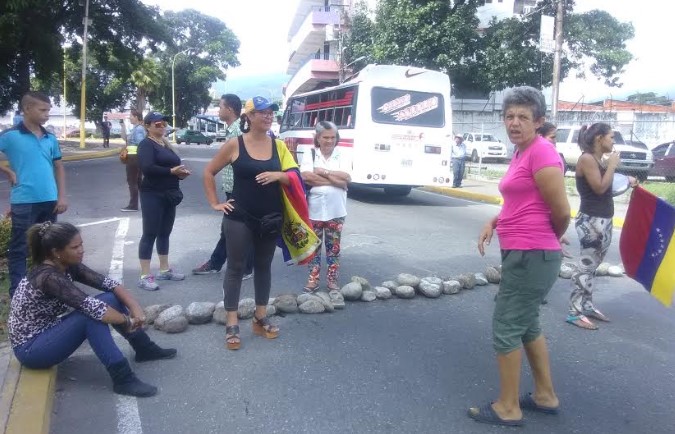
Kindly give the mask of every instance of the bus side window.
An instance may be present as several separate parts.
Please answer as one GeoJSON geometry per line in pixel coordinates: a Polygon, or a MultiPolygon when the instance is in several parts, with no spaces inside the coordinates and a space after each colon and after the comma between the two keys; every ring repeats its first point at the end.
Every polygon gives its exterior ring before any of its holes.
{"type": "Polygon", "coordinates": [[[302,127],[306,128],[310,128],[312,124],[310,119],[311,117],[311,112],[307,112],[303,114],[303,118],[302,127]]]}

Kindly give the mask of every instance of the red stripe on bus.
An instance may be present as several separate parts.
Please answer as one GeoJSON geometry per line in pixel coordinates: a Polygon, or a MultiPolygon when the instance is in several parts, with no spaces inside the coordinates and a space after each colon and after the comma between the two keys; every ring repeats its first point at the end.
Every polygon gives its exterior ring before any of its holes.
{"type": "MultiPolygon", "coordinates": [[[[289,149],[293,149],[299,145],[314,145],[314,139],[305,137],[288,137],[283,139],[289,148],[289,149]]],[[[344,147],[353,147],[353,138],[340,138],[339,142],[338,142],[337,146],[344,147]]]]}

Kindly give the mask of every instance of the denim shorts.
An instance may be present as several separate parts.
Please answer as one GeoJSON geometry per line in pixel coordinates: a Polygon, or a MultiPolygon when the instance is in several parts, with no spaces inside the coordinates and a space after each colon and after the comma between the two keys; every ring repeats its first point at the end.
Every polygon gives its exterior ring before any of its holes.
{"type": "Polygon", "coordinates": [[[557,279],[562,261],[562,252],[545,250],[502,250],[502,274],[499,291],[495,299],[495,308],[493,316],[493,342],[495,350],[502,355],[520,348],[521,344],[526,344],[538,338],[541,334],[539,315],[540,305],[557,279]]]}

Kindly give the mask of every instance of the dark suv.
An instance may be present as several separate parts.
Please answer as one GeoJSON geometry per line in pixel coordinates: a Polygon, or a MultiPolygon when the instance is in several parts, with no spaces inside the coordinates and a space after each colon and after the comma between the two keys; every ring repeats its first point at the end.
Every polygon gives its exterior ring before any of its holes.
{"type": "Polygon", "coordinates": [[[213,139],[204,135],[204,134],[198,131],[190,130],[183,130],[185,131],[178,132],[176,138],[176,144],[184,143],[188,144],[192,143],[201,144],[205,144],[210,145],[213,141],[213,139]]]}

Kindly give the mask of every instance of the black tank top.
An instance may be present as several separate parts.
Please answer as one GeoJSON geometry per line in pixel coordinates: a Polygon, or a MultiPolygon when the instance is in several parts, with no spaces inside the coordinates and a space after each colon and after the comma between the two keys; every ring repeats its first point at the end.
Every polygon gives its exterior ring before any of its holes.
{"type": "MultiPolygon", "coordinates": [[[[576,186],[580,196],[580,207],[579,212],[583,213],[592,217],[612,218],[614,214],[614,205],[611,185],[603,194],[597,194],[593,191],[585,177],[581,176],[576,176],[576,186]]],[[[607,169],[598,163],[600,171],[601,177],[605,175],[607,169]]]]}
{"type": "Polygon", "coordinates": [[[227,217],[245,222],[247,213],[254,217],[259,218],[275,212],[281,212],[282,208],[280,186],[278,181],[264,186],[259,184],[255,179],[258,174],[270,171],[281,171],[281,166],[276,146],[272,138],[271,143],[273,152],[270,160],[255,160],[249,155],[244,144],[243,136],[238,136],[239,156],[232,164],[234,176],[234,185],[232,195],[235,210],[227,217]],[[245,213],[241,211],[242,207],[245,213]]]}

